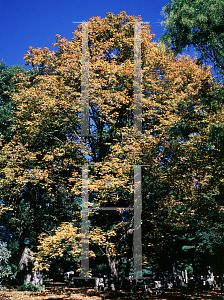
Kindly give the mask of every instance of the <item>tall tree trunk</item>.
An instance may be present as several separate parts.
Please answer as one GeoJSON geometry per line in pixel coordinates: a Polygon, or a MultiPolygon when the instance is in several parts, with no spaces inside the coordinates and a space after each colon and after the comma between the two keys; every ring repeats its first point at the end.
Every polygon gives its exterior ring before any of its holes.
{"type": "Polygon", "coordinates": [[[129,256],[127,256],[127,261],[125,269],[125,277],[128,278],[129,276],[130,267],[130,263],[129,256]]]}
{"type": "MultiPolygon", "coordinates": [[[[20,222],[19,242],[19,250],[18,252],[17,265],[19,269],[19,264],[23,253],[25,248],[25,236],[26,226],[26,222],[23,218],[20,222]]],[[[24,275],[25,275],[23,271],[19,271],[18,273],[17,271],[16,277],[20,285],[21,283],[21,286],[24,282],[24,275]]]]}
{"type": "MultiPolygon", "coordinates": [[[[108,258],[109,274],[109,279],[112,278],[113,278],[113,281],[115,290],[117,289],[118,285],[118,264],[117,257],[115,256],[111,256],[109,257],[108,258]]],[[[111,286],[107,287],[110,289],[111,289],[111,286]]],[[[110,279],[109,281],[109,286],[110,284],[110,279]]]]}

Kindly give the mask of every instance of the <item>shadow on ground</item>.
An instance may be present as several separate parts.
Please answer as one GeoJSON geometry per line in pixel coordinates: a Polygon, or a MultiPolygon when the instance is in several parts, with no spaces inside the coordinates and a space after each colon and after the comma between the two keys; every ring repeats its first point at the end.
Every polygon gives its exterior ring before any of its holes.
{"type": "Polygon", "coordinates": [[[0,292],[0,299],[9,300],[24,300],[28,299],[37,300],[51,300],[62,299],[67,300],[71,299],[88,300],[90,299],[95,300],[114,299],[119,300],[124,299],[160,299],[167,300],[165,299],[195,300],[213,300],[224,299],[224,293],[221,293],[221,289],[206,290],[202,290],[198,288],[188,289],[190,288],[166,290],[168,289],[155,290],[151,293],[145,294],[140,290],[136,295],[132,295],[128,293],[121,290],[116,292],[112,292],[104,291],[98,292],[93,289],[77,288],[68,288],[65,286],[59,285],[55,285],[50,287],[47,287],[45,291],[39,292],[22,292],[15,289],[8,289],[4,292],[0,292]]]}

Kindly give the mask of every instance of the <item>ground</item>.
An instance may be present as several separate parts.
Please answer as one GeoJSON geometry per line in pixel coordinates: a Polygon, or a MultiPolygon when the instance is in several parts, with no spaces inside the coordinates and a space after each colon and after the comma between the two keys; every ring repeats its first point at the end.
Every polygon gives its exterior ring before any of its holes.
{"type": "Polygon", "coordinates": [[[0,291],[0,300],[24,300],[28,299],[37,300],[45,300],[61,299],[68,300],[72,299],[85,300],[93,300],[112,299],[116,298],[116,300],[137,299],[158,299],[165,300],[169,299],[190,300],[207,300],[224,299],[224,293],[221,293],[220,289],[209,290],[205,291],[196,288],[192,290],[188,289],[163,290],[163,294],[161,295],[152,294],[144,295],[140,292],[138,295],[134,296],[129,295],[123,291],[116,292],[116,294],[113,294],[106,291],[104,292],[97,292],[92,289],[68,288],[64,286],[59,285],[46,288],[46,290],[41,292],[22,292],[15,289],[7,289],[4,291],[0,291]]]}

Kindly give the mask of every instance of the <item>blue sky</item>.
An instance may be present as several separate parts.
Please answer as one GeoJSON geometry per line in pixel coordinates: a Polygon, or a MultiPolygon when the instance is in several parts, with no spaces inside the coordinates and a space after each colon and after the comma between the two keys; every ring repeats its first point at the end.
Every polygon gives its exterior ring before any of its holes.
{"type": "Polygon", "coordinates": [[[155,39],[157,42],[164,30],[160,23],[163,19],[161,15],[162,8],[169,0],[140,0],[136,1],[126,0],[115,0],[111,1],[95,0],[80,1],[70,0],[38,0],[34,1],[30,0],[0,0],[0,9],[1,13],[0,22],[0,39],[1,43],[0,50],[0,60],[3,59],[8,66],[19,64],[20,65],[26,65],[22,55],[27,53],[29,46],[36,47],[47,47],[53,50],[52,43],[55,43],[55,35],[59,34],[69,40],[73,38],[73,31],[78,26],[72,21],[85,21],[94,16],[106,17],[106,12],[112,12],[116,15],[121,11],[125,11],[129,15],[141,15],[143,21],[150,21],[151,29],[156,35],[155,39]]]}

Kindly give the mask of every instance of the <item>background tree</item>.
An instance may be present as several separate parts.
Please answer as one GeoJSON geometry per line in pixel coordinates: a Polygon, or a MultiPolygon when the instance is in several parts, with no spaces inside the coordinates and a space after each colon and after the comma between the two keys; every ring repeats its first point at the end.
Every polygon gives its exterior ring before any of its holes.
{"type": "Polygon", "coordinates": [[[178,54],[188,46],[194,46],[197,51],[201,54],[199,61],[207,61],[212,63],[217,71],[223,76],[224,68],[224,55],[223,48],[224,26],[223,18],[224,14],[224,4],[222,0],[210,0],[206,1],[200,0],[175,0],[167,2],[163,9],[163,16],[165,19],[162,23],[165,27],[165,33],[160,39],[168,45],[178,54]]]}
{"type": "Polygon", "coordinates": [[[5,139],[9,140],[11,136],[10,135],[10,128],[12,125],[12,116],[14,108],[14,104],[12,100],[12,94],[15,90],[15,86],[16,82],[12,80],[14,79],[13,78],[16,74],[20,73],[24,74],[24,76],[33,74],[34,76],[34,71],[32,70],[27,69],[27,70],[22,67],[17,65],[8,67],[3,60],[2,60],[0,64],[0,131],[1,135],[3,135],[5,139]]]}
{"type": "MultiPolygon", "coordinates": [[[[21,116],[16,122],[12,124],[11,133],[12,139],[7,143],[6,139],[2,139],[1,160],[1,195],[2,201],[6,207],[11,207],[13,210],[5,214],[2,219],[4,233],[4,237],[14,249],[14,265],[18,264],[26,244],[31,247],[35,247],[38,235],[45,230],[49,232],[63,221],[68,221],[73,219],[73,212],[79,201],[67,192],[68,179],[74,167],[76,158],[78,158],[78,164],[82,159],[82,155],[78,149],[80,145],[73,142],[70,136],[77,123],[74,118],[73,109],[72,107],[73,103],[67,96],[67,90],[65,90],[64,97],[66,102],[63,111],[62,96],[59,100],[54,92],[55,86],[61,82],[54,84],[54,78],[52,78],[51,87],[44,86],[44,80],[39,86],[41,90],[37,92],[36,84],[41,78],[30,76],[25,76],[20,72],[15,79],[17,83],[19,94],[14,93],[14,97],[13,102],[15,106],[15,113],[21,116]],[[35,113],[36,105],[36,101],[44,89],[45,93],[43,101],[39,103],[46,115],[39,114],[39,122],[35,113]],[[23,114],[20,113],[22,107],[24,113],[37,121],[36,125],[29,121],[29,117],[25,119],[23,114]],[[31,135],[27,134],[32,126],[36,126],[32,134],[33,138],[30,140],[31,135]],[[55,103],[48,97],[52,92],[52,97],[60,104],[55,103]],[[29,98],[26,93],[28,89],[31,93],[29,98]],[[21,104],[16,99],[22,99],[21,104]],[[67,125],[71,129],[66,129],[67,125]],[[24,89],[20,88],[23,84],[24,89]]],[[[16,120],[15,115],[13,119],[16,120]]]]}

